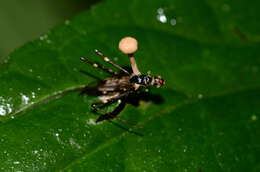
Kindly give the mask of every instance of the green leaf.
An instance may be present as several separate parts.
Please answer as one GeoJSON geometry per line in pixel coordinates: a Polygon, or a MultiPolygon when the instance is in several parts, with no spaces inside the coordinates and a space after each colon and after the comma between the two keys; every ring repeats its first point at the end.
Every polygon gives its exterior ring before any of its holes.
{"type": "Polygon", "coordinates": [[[128,1],[113,0],[102,2],[62,25],[12,53],[6,63],[0,65],[0,115],[0,167],[1,171],[260,171],[259,158],[260,151],[259,147],[260,83],[259,71],[260,65],[259,39],[260,31],[258,8],[260,2],[247,3],[240,1],[212,1],[172,0],[142,1],[132,0],[128,1]],[[159,89],[151,89],[150,93],[162,99],[160,103],[152,101],[143,101],[136,107],[129,105],[121,112],[120,117],[142,125],[144,129],[134,128],[118,121],[95,123],[96,116],[91,110],[90,105],[98,100],[94,96],[79,96],[79,90],[88,84],[94,82],[93,78],[79,71],[83,70],[105,79],[107,75],[79,61],[79,57],[84,56],[102,63],[92,52],[96,47],[123,66],[129,66],[128,58],[117,49],[119,39],[128,35],[136,37],[139,41],[139,50],[135,55],[140,69],[144,72],[151,70],[154,75],[163,75],[167,85],[159,89]],[[122,130],[117,124],[130,128],[130,131],[122,130]]]}

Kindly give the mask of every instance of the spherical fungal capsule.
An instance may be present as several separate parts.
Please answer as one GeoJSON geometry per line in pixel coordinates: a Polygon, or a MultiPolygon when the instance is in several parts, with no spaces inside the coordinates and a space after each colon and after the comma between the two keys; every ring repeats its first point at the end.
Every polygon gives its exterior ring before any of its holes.
{"type": "Polygon", "coordinates": [[[125,54],[132,54],[136,52],[138,48],[138,43],[136,39],[132,37],[124,37],[126,38],[121,39],[119,43],[119,49],[125,54]]]}

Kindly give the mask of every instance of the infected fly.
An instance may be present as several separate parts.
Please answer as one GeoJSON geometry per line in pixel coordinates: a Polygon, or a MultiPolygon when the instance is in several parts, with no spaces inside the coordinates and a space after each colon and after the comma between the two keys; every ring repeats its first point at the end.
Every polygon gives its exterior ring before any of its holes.
{"type": "Polygon", "coordinates": [[[131,125],[135,125],[127,120],[122,119],[116,116],[123,110],[126,103],[126,99],[129,95],[134,94],[138,94],[140,88],[150,86],[154,86],[158,88],[164,85],[164,80],[159,76],[150,76],[149,71],[147,75],[141,74],[138,68],[133,54],[137,49],[137,40],[131,37],[126,37],[121,40],[119,44],[119,48],[123,53],[127,54],[130,59],[131,67],[133,72],[130,72],[125,69],[117,64],[99,51],[95,50],[96,53],[106,62],[118,69],[122,73],[120,74],[113,70],[105,67],[86,58],[82,57],[80,59],[96,68],[98,68],[106,72],[112,76],[103,80],[97,85],[96,89],[98,93],[98,97],[100,101],[92,104],[91,106],[98,112],[102,112],[101,108],[106,105],[118,101],[119,105],[111,112],[107,113],[104,113],[95,121],[98,122],[105,120],[117,119],[127,123],[131,125]]]}

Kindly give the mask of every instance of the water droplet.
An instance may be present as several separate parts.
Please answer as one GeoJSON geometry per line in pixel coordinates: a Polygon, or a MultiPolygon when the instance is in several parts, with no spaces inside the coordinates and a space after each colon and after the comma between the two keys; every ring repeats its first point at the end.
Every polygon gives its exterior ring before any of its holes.
{"type": "Polygon", "coordinates": [[[164,15],[159,15],[158,18],[159,21],[163,23],[166,23],[167,21],[167,17],[164,15]]]}
{"type": "Polygon", "coordinates": [[[185,153],[187,151],[186,147],[183,151],[185,153]]]}
{"type": "Polygon", "coordinates": [[[257,119],[257,117],[254,113],[251,117],[252,122],[253,121],[256,121],[257,119]]]}
{"type": "Polygon", "coordinates": [[[8,63],[8,62],[10,58],[10,56],[7,56],[7,57],[3,59],[3,63],[8,63]]]}
{"type": "Polygon", "coordinates": [[[174,18],[170,20],[170,24],[173,26],[175,26],[177,22],[176,19],[175,20],[174,18]]]}
{"type": "Polygon", "coordinates": [[[20,162],[18,161],[14,161],[13,164],[20,164],[20,162]]]}
{"type": "Polygon", "coordinates": [[[22,104],[28,104],[30,99],[29,97],[21,93],[20,92],[22,104]]]}
{"type": "Polygon", "coordinates": [[[158,8],[157,11],[157,20],[161,22],[162,23],[166,23],[167,22],[167,18],[164,12],[164,9],[162,8],[158,8]]]}
{"type": "Polygon", "coordinates": [[[40,37],[39,39],[43,41],[44,40],[48,38],[48,35],[46,34],[41,36],[40,37]]]}
{"type": "Polygon", "coordinates": [[[11,100],[12,99],[6,99],[0,96],[0,116],[4,116],[11,113],[13,111],[12,107],[13,109],[13,105],[9,103],[11,100]]]}
{"type": "Polygon", "coordinates": [[[38,74],[37,79],[41,79],[41,75],[40,77],[38,74]]]}
{"type": "Polygon", "coordinates": [[[222,10],[225,12],[229,12],[230,10],[230,6],[227,4],[223,4],[222,6],[222,10]]]}
{"type": "Polygon", "coordinates": [[[88,125],[96,125],[99,124],[95,122],[95,119],[89,119],[87,122],[88,125]]]}
{"type": "Polygon", "coordinates": [[[69,142],[72,147],[78,148],[76,149],[81,149],[81,146],[72,138],[71,139],[70,137],[69,142]]]}
{"type": "Polygon", "coordinates": [[[238,161],[239,161],[239,158],[236,156],[235,155],[235,160],[238,161]]]}
{"type": "Polygon", "coordinates": [[[70,20],[65,20],[65,25],[69,25],[70,24],[70,20]]]}
{"type": "Polygon", "coordinates": [[[114,57],[114,61],[118,61],[118,57],[114,57]]]}
{"type": "Polygon", "coordinates": [[[198,99],[202,99],[203,98],[203,94],[198,94],[198,99]]]}
{"type": "Polygon", "coordinates": [[[157,11],[158,14],[163,14],[164,13],[164,9],[162,8],[158,8],[157,11]]]}
{"type": "Polygon", "coordinates": [[[7,109],[8,113],[11,113],[13,111],[12,108],[13,105],[9,104],[6,104],[7,109]]]}
{"type": "Polygon", "coordinates": [[[30,93],[32,94],[32,98],[35,98],[36,97],[35,92],[30,93]]]}
{"type": "Polygon", "coordinates": [[[5,116],[7,113],[3,105],[0,105],[0,116],[5,116]]]}

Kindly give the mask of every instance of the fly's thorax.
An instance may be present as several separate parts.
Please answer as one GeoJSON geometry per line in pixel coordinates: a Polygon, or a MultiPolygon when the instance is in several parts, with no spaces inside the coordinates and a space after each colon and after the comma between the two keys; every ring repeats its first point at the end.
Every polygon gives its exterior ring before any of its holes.
{"type": "Polygon", "coordinates": [[[151,85],[152,79],[152,77],[147,75],[133,75],[130,79],[130,83],[133,83],[145,86],[150,85],[151,85]]]}
{"type": "Polygon", "coordinates": [[[164,85],[164,80],[159,76],[154,76],[154,77],[147,75],[133,75],[130,79],[130,83],[136,84],[144,86],[150,86],[148,85],[154,86],[158,88],[164,85]]]}

